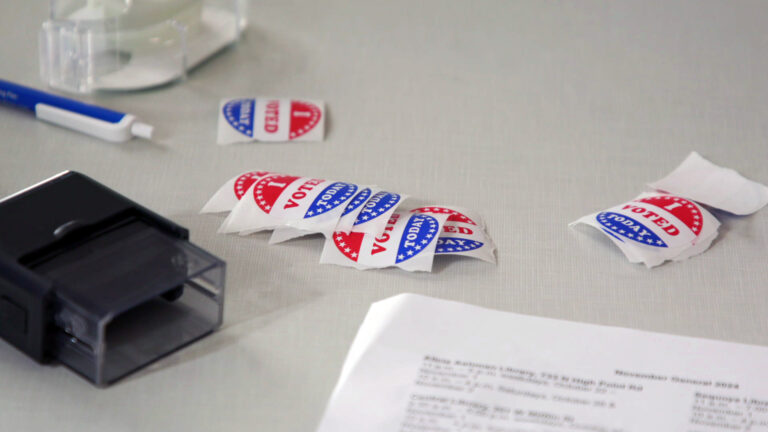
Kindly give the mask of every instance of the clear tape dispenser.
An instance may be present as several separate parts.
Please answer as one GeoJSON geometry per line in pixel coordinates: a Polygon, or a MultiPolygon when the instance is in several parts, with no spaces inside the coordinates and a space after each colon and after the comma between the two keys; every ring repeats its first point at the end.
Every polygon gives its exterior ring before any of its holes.
{"type": "Polygon", "coordinates": [[[50,19],[44,22],[40,34],[40,66],[42,80],[52,87],[70,92],[87,93],[99,90],[134,90],[163,85],[186,77],[188,71],[225,47],[238,41],[247,24],[247,0],[50,0],[50,19]]]}

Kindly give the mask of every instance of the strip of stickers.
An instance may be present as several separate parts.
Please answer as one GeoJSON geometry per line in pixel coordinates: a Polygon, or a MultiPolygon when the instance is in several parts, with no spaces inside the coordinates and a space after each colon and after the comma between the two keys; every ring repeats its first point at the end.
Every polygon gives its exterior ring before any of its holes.
{"type": "Polygon", "coordinates": [[[232,178],[223,185],[204,206],[200,213],[229,213],[219,229],[219,233],[236,233],[244,235],[267,230],[273,230],[269,243],[274,244],[310,234],[322,234],[326,240],[320,262],[362,269],[395,267],[410,271],[431,271],[434,256],[459,255],[495,263],[495,245],[487,234],[485,224],[480,215],[462,208],[443,205],[428,205],[411,208],[402,205],[410,196],[372,186],[340,181],[282,174],[268,171],[251,171],[232,178]]]}
{"type": "Polygon", "coordinates": [[[668,261],[682,261],[706,251],[718,235],[720,223],[707,209],[705,205],[739,215],[749,214],[757,211],[768,203],[768,188],[741,176],[733,170],[718,167],[694,152],[670,175],[652,184],[656,192],[641,194],[633,200],[581,218],[570,225],[584,224],[595,228],[610,238],[632,263],[642,263],[651,268],[668,261]]]}

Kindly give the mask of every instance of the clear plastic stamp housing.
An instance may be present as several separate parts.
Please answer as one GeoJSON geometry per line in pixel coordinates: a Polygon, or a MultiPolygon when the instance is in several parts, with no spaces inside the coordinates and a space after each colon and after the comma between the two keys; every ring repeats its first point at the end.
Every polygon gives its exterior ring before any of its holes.
{"type": "Polygon", "coordinates": [[[222,322],[225,267],[222,261],[185,240],[172,238],[142,221],[132,221],[36,266],[35,271],[57,282],[58,288],[53,304],[53,330],[51,334],[54,358],[100,386],[105,386],[144,366],[193,342],[217,329],[222,322]]]}
{"type": "Polygon", "coordinates": [[[247,22],[247,0],[50,0],[50,19],[44,22],[40,34],[40,67],[42,80],[52,87],[72,92],[88,93],[97,90],[132,90],[162,85],[185,77],[188,70],[225,47],[237,41],[247,22]]]}

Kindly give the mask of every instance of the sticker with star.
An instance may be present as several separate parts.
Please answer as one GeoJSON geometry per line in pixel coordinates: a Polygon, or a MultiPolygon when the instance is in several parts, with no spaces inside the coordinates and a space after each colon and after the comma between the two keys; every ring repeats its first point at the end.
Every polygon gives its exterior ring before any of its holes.
{"type": "Polygon", "coordinates": [[[305,219],[319,216],[326,213],[347,203],[352,196],[354,195],[358,188],[355,184],[343,182],[334,182],[323,190],[314,200],[307,211],[304,217],[305,219]]]}
{"type": "Polygon", "coordinates": [[[246,137],[253,137],[255,99],[249,98],[247,99],[235,99],[224,102],[221,111],[227,122],[230,126],[246,137]]]}
{"type": "MultiPolygon", "coordinates": [[[[297,176],[281,175],[270,175],[261,179],[255,183],[252,195],[253,200],[262,211],[269,214],[275,209],[280,207],[275,205],[277,201],[284,193],[295,181],[301,178],[297,176]]],[[[315,185],[323,180],[319,180],[311,179],[315,185]]],[[[306,193],[302,194],[305,198],[306,193]]]]}
{"type": "Polygon", "coordinates": [[[310,234],[318,233],[328,237],[332,235],[344,211],[359,194],[355,193],[362,187],[351,183],[341,182],[327,182],[329,183],[315,198],[306,211],[303,218],[297,220],[293,219],[286,221],[283,227],[276,228],[270,239],[270,244],[280,243],[295,238],[310,234]]]}
{"type": "MultiPolygon", "coordinates": [[[[342,216],[346,216],[352,213],[357,210],[371,197],[373,193],[373,189],[369,187],[366,187],[359,192],[343,211],[342,216]]],[[[355,214],[355,218],[357,217],[355,214]]]]}
{"type": "Polygon", "coordinates": [[[656,247],[669,247],[664,241],[650,229],[637,220],[623,214],[612,212],[601,212],[596,217],[597,221],[602,225],[607,228],[608,233],[615,236],[618,235],[645,245],[656,247]]]}
{"type": "Polygon", "coordinates": [[[370,197],[362,207],[353,224],[353,231],[363,232],[376,235],[380,234],[383,230],[390,216],[396,211],[398,207],[407,197],[406,195],[384,191],[380,191],[370,197]]]}
{"type": "Polygon", "coordinates": [[[448,214],[448,222],[459,222],[474,225],[478,225],[483,226],[482,219],[477,215],[472,215],[471,211],[459,207],[440,205],[433,206],[427,206],[415,208],[410,212],[417,213],[444,214],[448,214]]]}
{"type": "Polygon", "coordinates": [[[417,256],[425,250],[432,242],[436,242],[436,240],[439,235],[439,222],[435,217],[424,214],[414,214],[409,217],[402,236],[400,242],[395,262],[398,264],[417,256]]]}
{"type": "Polygon", "coordinates": [[[467,239],[444,237],[438,239],[438,245],[436,249],[436,254],[446,254],[468,252],[476,250],[484,246],[484,243],[480,241],[467,239]]]}
{"type": "Polygon", "coordinates": [[[444,225],[439,237],[435,253],[438,255],[456,255],[469,257],[478,259],[492,263],[496,262],[495,252],[496,246],[484,229],[477,225],[471,223],[450,221],[450,218],[444,225]]]}
{"type": "Polygon", "coordinates": [[[255,182],[235,207],[222,228],[223,232],[251,233],[278,227],[292,227],[313,232],[331,232],[346,204],[353,196],[358,187],[354,184],[322,179],[280,174],[269,174],[255,182]],[[313,224],[322,222],[326,224],[315,230],[313,224]],[[326,225],[332,225],[328,229],[326,225]]]}
{"type": "Polygon", "coordinates": [[[646,246],[662,248],[676,248],[691,245],[701,233],[704,226],[703,210],[695,203],[684,198],[665,194],[653,194],[640,197],[632,201],[597,214],[596,219],[601,226],[620,238],[646,246]]]}
{"type": "Polygon", "coordinates": [[[492,263],[496,262],[495,252],[496,247],[484,228],[485,223],[479,214],[470,210],[450,205],[420,205],[408,211],[412,213],[433,214],[445,214],[449,216],[439,237],[435,252],[437,256],[444,255],[454,255],[471,257],[492,263]]]}
{"type": "Polygon", "coordinates": [[[380,188],[373,186],[361,186],[353,198],[348,202],[337,223],[335,230],[347,233],[351,232],[355,226],[355,223],[364,206],[372,196],[378,194],[381,190],[380,188]]]}
{"type": "Polygon", "coordinates": [[[236,98],[222,100],[220,104],[217,143],[222,144],[253,141],[274,142],[301,141],[322,141],[324,134],[324,125],[325,117],[323,101],[294,100],[281,98],[254,97],[250,98],[236,98]]]}
{"type": "Polygon", "coordinates": [[[594,227],[610,237],[631,262],[642,262],[651,267],[658,265],[667,260],[681,260],[704,251],[716,236],[720,224],[707,210],[694,201],[681,197],[663,193],[644,193],[631,201],[579,219],[576,223],[583,223],[594,227]]]}
{"type": "Polygon", "coordinates": [[[267,171],[252,171],[254,172],[249,172],[237,177],[233,185],[233,191],[238,201],[242,198],[250,187],[253,184],[261,178],[271,173],[267,171]]]}
{"type": "Polygon", "coordinates": [[[448,214],[449,216],[447,223],[456,222],[485,227],[485,224],[480,215],[470,210],[450,205],[430,205],[428,206],[422,206],[412,209],[411,212],[416,213],[443,214],[448,214]]]}
{"type": "Polygon", "coordinates": [[[230,179],[223,185],[218,190],[205,205],[200,213],[218,213],[231,211],[251,186],[262,177],[270,173],[267,171],[261,171],[257,170],[244,173],[230,179]]]}
{"type": "Polygon", "coordinates": [[[346,232],[337,231],[326,241],[320,263],[330,263],[362,269],[391,267],[395,266],[410,271],[430,271],[441,230],[449,215],[444,213],[436,215],[403,213],[395,212],[389,217],[382,233],[376,235],[359,231],[346,232]]]}

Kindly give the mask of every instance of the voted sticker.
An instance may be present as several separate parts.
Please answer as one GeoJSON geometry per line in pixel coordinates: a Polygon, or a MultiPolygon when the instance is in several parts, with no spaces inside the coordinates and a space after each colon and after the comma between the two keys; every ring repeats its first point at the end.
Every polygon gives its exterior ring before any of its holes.
{"type": "Polygon", "coordinates": [[[384,215],[391,210],[395,209],[397,205],[401,202],[401,197],[399,194],[382,191],[374,195],[366,202],[365,206],[358,215],[354,223],[355,226],[361,225],[375,221],[378,217],[384,219],[384,215]]]}
{"type": "Polygon", "coordinates": [[[310,101],[275,98],[256,97],[227,99],[221,101],[219,113],[218,138],[217,143],[222,144],[253,141],[275,142],[298,141],[322,141],[324,133],[324,105],[322,101],[310,101]]]}
{"type": "Polygon", "coordinates": [[[599,224],[616,236],[646,246],[662,248],[675,248],[692,244],[702,231],[704,222],[702,210],[697,204],[680,197],[659,194],[637,199],[612,210],[598,213],[596,219],[599,224]]]}
{"type": "MultiPolygon", "coordinates": [[[[289,140],[296,140],[305,136],[315,130],[319,130],[319,126],[323,116],[321,108],[322,103],[318,104],[309,102],[291,101],[290,109],[289,140]]],[[[273,133],[278,133],[276,129],[273,133]]],[[[322,139],[322,133],[319,138],[322,139]]]]}
{"type": "Polygon", "coordinates": [[[452,237],[444,237],[438,239],[438,245],[435,253],[442,254],[460,253],[473,251],[482,248],[485,244],[483,242],[466,238],[452,237]]]}
{"type": "Polygon", "coordinates": [[[628,216],[619,213],[611,212],[601,212],[596,217],[597,221],[606,228],[605,231],[607,231],[612,235],[617,236],[623,236],[628,239],[647,245],[655,247],[669,247],[664,241],[649,228],[645,227],[642,223],[628,216]]]}
{"type": "Polygon", "coordinates": [[[221,232],[238,232],[245,234],[270,229],[281,228],[280,232],[273,236],[271,243],[280,242],[306,234],[321,233],[328,236],[333,232],[342,213],[359,189],[357,185],[352,183],[282,174],[269,173],[255,181],[221,227],[221,232]]]}
{"type": "Polygon", "coordinates": [[[259,171],[258,170],[244,173],[229,180],[223,185],[219,189],[204,206],[200,213],[218,213],[231,211],[252,185],[261,178],[271,173],[267,171],[259,171]]]}
{"type": "Polygon", "coordinates": [[[674,171],[662,179],[648,184],[658,192],[642,194],[632,201],[581,218],[569,225],[585,224],[594,227],[611,239],[632,263],[642,262],[648,267],[654,267],[668,260],[681,261],[706,251],[718,234],[720,223],[703,205],[741,215],[754,213],[768,203],[768,187],[744,177],[734,170],[718,166],[693,151],[674,171]]]}
{"type": "Polygon", "coordinates": [[[233,185],[233,191],[235,195],[238,200],[242,198],[251,186],[261,178],[271,173],[264,171],[255,171],[253,172],[249,172],[237,177],[233,185]]]}
{"type": "Polygon", "coordinates": [[[341,206],[345,206],[357,191],[358,189],[357,185],[351,183],[341,182],[334,182],[326,188],[317,196],[308,209],[304,217],[305,219],[317,217],[328,213],[341,206]]]}
{"type": "Polygon", "coordinates": [[[353,229],[360,213],[370,198],[378,193],[380,189],[374,186],[366,186],[361,188],[347,204],[340,217],[334,230],[346,233],[350,233],[353,229]]]}
{"type": "Polygon", "coordinates": [[[382,233],[391,215],[396,211],[398,207],[408,196],[386,191],[379,191],[367,200],[357,215],[353,224],[353,231],[362,232],[375,235],[382,233]]]}
{"type": "Polygon", "coordinates": [[[441,214],[445,214],[449,215],[447,222],[457,222],[483,226],[482,219],[478,216],[471,217],[467,215],[471,211],[451,206],[427,206],[413,209],[411,212],[420,213],[441,214]],[[476,222],[477,219],[480,223],[476,222]]]}
{"type": "Polygon", "coordinates": [[[456,255],[470,257],[493,263],[497,262],[494,254],[495,245],[483,228],[484,222],[482,218],[469,210],[453,206],[439,205],[441,206],[428,206],[415,208],[409,211],[413,213],[442,214],[449,216],[438,238],[435,251],[435,255],[456,255]]]}
{"type": "Polygon", "coordinates": [[[307,209],[317,196],[328,184],[327,180],[280,174],[269,174],[256,181],[237,204],[221,227],[220,232],[243,232],[251,233],[286,225],[290,222],[300,220],[306,213],[307,209]]]}
{"type": "Polygon", "coordinates": [[[449,215],[393,213],[389,218],[383,231],[379,236],[358,231],[347,233],[337,231],[330,239],[326,240],[321,263],[330,263],[362,269],[396,266],[411,271],[430,271],[439,234],[449,215]]]}
{"type": "Polygon", "coordinates": [[[361,207],[373,194],[373,190],[370,186],[362,189],[346,207],[341,216],[346,216],[358,210],[358,213],[354,213],[355,217],[355,222],[357,219],[357,215],[362,208],[361,207]]]}
{"type": "MultiPolygon", "coordinates": [[[[275,207],[276,202],[293,183],[301,178],[297,176],[277,175],[270,175],[258,181],[255,185],[253,192],[253,198],[258,207],[265,213],[270,214],[275,207]]],[[[295,207],[299,205],[294,201],[306,197],[306,192],[297,190],[285,195],[288,197],[285,204],[286,208],[289,206],[295,207]]],[[[314,185],[319,184],[323,180],[313,179],[308,179],[303,182],[305,189],[307,184],[314,185]]]]}
{"type": "Polygon", "coordinates": [[[282,228],[277,228],[270,239],[270,245],[306,235],[317,233],[330,237],[334,232],[342,214],[361,188],[356,184],[344,182],[327,182],[328,184],[314,199],[304,213],[303,218],[296,220],[287,220],[282,228]]]}
{"type": "Polygon", "coordinates": [[[241,134],[247,137],[253,137],[255,99],[237,99],[226,102],[222,108],[222,112],[228,124],[241,134]]]}
{"type": "Polygon", "coordinates": [[[348,259],[354,262],[358,262],[363,240],[366,234],[362,232],[353,232],[349,233],[339,232],[335,232],[333,236],[333,243],[341,254],[348,259]]]}
{"type": "Polygon", "coordinates": [[[708,245],[717,235],[719,223],[708,211],[695,202],[683,197],[659,193],[645,193],[631,201],[582,218],[576,222],[592,226],[611,237],[632,262],[643,262],[650,267],[660,264],[667,260],[677,260],[691,256],[692,251],[703,252],[702,244],[708,245]]]}
{"type": "Polygon", "coordinates": [[[431,243],[436,241],[436,239],[439,235],[439,229],[441,225],[436,217],[422,214],[411,215],[408,219],[398,248],[395,262],[399,264],[416,256],[423,251],[428,248],[431,243]]]}

